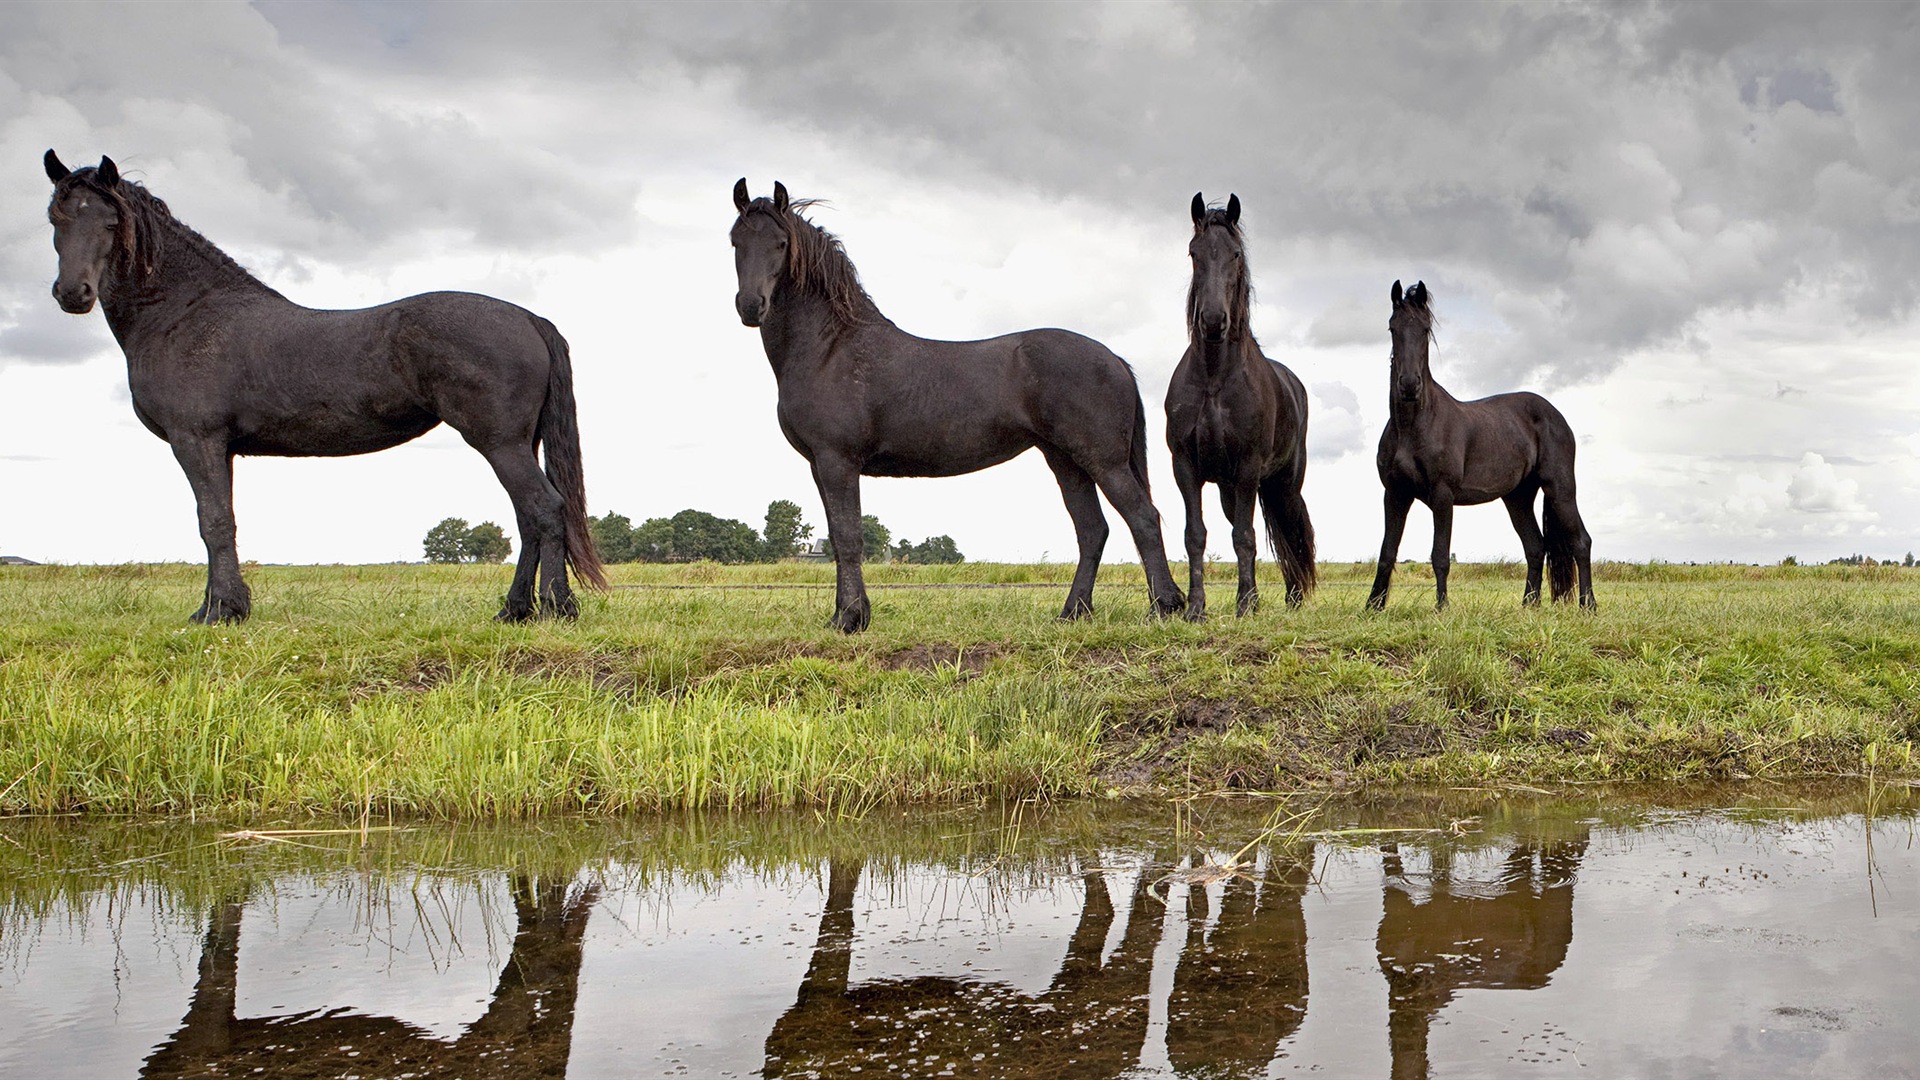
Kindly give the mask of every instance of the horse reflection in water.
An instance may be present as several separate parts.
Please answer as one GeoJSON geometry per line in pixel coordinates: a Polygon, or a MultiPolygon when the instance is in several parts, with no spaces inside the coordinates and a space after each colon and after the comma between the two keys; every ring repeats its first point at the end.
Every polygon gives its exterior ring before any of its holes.
{"type": "Polygon", "coordinates": [[[568,1063],[584,933],[590,909],[600,894],[597,886],[574,887],[571,877],[535,880],[523,874],[512,883],[518,930],[487,1011],[451,1042],[398,1018],[352,1014],[339,1009],[280,1016],[237,1018],[235,1008],[242,901],[217,905],[211,914],[192,1002],[179,1030],[146,1060],[143,1077],[166,1077],[264,1074],[281,1076],[564,1077],[568,1063]]]}
{"type": "Polygon", "coordinates": [[[1423,1078],[1429,1075],[1428,1041],[1432,1018],[1462,989],[1540,989],[1563,964],[1572,939],[1573,883],[1588,844],[1584,834],[1578,838],[1515,844],[1490,880],[1474,880],[1456,873],[1452,850],[1442,845],[1432,849],[1430,875],[1408,874],[1396,845],[1385,845],[1383,914],[1377,938],[1378,959],[1389,986],[1389,1034],[1394,1078],[1423,1078]]]}
{"type": "MultiPolygon", "coordinates": [[[[1085,901],[1061,967],[1045,990],[1034,995],[984,980],[932,975],[850,983],[859,862],[833,861],[815,951],[794,1005],[777,1021],[766,1043],[765,1077],[841,1076],[858,1066],[863,1072],[906,1075],[1119,1077],[1140,1064],[1148,1030],[1154,953],[1161,940],[1166,910],[1150,891],[1155,874],[1143,871],[1133,888],[1119,945],[1102,960],[1117,912],[1102,872],[1084,873],[1085,901]]],[[[1270,868],[1262,879],[1236,878],[1225,885],[1217,918],[1209,920],[1206,890],[1195,885],[1189,892],[1188,938],[1173,980],[1166,1039],[1170,1059],[1180,1070],[1239,1076],[1259,1072],[1300,1024],[1306,1008],[1305,925],[1300,903],[1308,872],[1288,864],[1270,868]]]]}

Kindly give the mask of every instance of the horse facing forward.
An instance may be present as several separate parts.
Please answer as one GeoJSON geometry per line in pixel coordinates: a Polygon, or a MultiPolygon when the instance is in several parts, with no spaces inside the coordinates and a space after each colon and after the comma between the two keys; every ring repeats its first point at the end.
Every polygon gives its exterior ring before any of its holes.
{"type": "Polygon", "coordinates": [[[1404,293],[1399,280],[1392,285],[1390,418],[1380,440],[1377,468],[1385,489],[1385,533],[1368,608],[1383,609],[1409,508],[1416,498],[1429,506],[1434,516],[1432,559],[1438,608],[1446,607],[1453,507],[1503,500],[1522,543],[1528,566],[1523,605],[1539,604],[1543,557],[1550,572],[1553,600],[1565,601],[1574,590],[1576,569],[1580,605],[1594,608],[1590,566],[1590,540],[1575,503],[1575,437],[1559,411],[1540,395],[1523,391],[1458,402],[1433,379],[1428,362],[1434,317],[1423,281],[1404,293]],[[1534,498],[1544,491],[1543,526],[1534,519],[1534,498]]]}
{"type": "Polygon", "coordinates": [[[606,583],[588,531],[568,345],[550,322],[507,302],[469,293],[433,292],[362,310],[330,311],[299,307],[249,274],[216,246],[174,218],[163,201],[121,175],[112,160],[70,171],[50,149],[43,162],[54,187],[49,213],[60,270],[52,291],[64,311],[86,315],[98,300],[127,360],[133,409],[146,428],[169,443],[195,494],[209,566],[204,602],[191,618],[202,623],[243,620],[250,614],[250,592],[239,571],[232,501],[233,456],[344,456],[392,448],[446,421],[486,458],[513,502],[523,549],[499,619],[517,621],[539,613],[573,617],[578,609],[567,582],[567,563],[596,588],[606,583]]]}
{"type": "Polygon", "coordinates": [[[1080,559],[1061,617],[1075,618],[1092,612],[1092,588],[1109,529],[1098,501],[1102,492],[1126,520],[1141,556],[1153,605],[1163,615],[1178,611],[1185,602],[1170,573],[1148,484],[1145,413],[1130,367],[1099,342],[1060,329],[1039,329],[971,342],[932,341],[904,333],[877,310],[836,238],[797,213],[810,203],[790,200],[783,184],[776,183],[772,198],[750,198],[743,178],[732,192],[738,216],[731,230],[738,281],[736,309],[744,325],[758,328],[778,385],[780,426],[790,443],[808,460],[824,506],[836,563],[835,627],[850,634],[867,628],[871,613],[862,578],[860,476],[952,476],[984,469],[1038,446],[1056,477],[1077,535],[1080,559]]]}
{"type": "Polygon", "coordinates": [[[1186,512],[1186,544],[1189,563],[1188,619],[1198,621],[1205,618],[1203,487],[1210,482],[1217,484],[1222,508],[1231,523],[1238,568],[1237,614],[1246,615],[1257,609],[1255,502],[1263,509],[1271,545],[1283,571],[1288,605],[1298,606],[1316,585],[1314,530],[1301,492],[1306,466],[1307,394],[1299,379],[1283,365],[1264,356],[1250,329],[1251,283],[1239,221],[1241,204],[1234,194],[1225,209],[1209,209],[1198,192],[1190,205],[1195,234],[1189,246],[1193,269],[1187,304],[1189,345],[1171,379],[1166,399],[1167,439],[1186,512]]]}

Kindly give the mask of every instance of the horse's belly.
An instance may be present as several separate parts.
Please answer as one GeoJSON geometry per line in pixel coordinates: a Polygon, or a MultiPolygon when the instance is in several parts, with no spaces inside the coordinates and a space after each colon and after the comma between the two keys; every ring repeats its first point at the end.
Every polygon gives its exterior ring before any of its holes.
{"type": "Polygon", "coordinates": [[[230,440],[230,448],[237,454],[259,456],[349,456],[385,450],[416,438],[438,425],[438,418],[429,413],[419,412],[387,417],[345,417],[323,410],[317,414],[278,418],[271,424],[249,425],[230,440]]]}
{"type": "Polygon", "coordinates": [[[926,452],[933,449],[880,451],[868,457],[861,471],[864,475],[890,477],[935,477],[960,475],[977,471],[1008,461],[1028,449],[1028,445],[969,448],[956,453],[926,452]]]}

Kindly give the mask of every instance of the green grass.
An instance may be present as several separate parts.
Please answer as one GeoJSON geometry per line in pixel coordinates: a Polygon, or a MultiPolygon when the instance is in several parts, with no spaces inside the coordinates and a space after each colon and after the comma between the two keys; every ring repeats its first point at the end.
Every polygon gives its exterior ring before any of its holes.
{"type": "MultiPolygon", "coordinates": [[[[256,616],[244,625],[203,629],[183,622],[200,598],[201,570],[192,566],[0,567],[0,811],[282,815],[349,813],[483,817],[688,807],[819,807],[852,814],[882,804],[1010,797],[1436,783],[1503,783],[1854,774],[1912,777],[1920,720],[1920,572],[1883,568],[1774,568],[1605,565],[1597,573],[1601,611],[1518,608],[1518,566],[1458,566],[1447,613],[1432,611],[1430,574],[1404,566],[1386,613],[1361,613],[1370,567],[1325,565],[1322,589],[1302,611],[1285,611],[1278,582],[1264,583],[1267,611],[1200,624],[1149,621],[1138,566],[1104,567],[1094,619],[1056,622],[1071,566],[871,567],[871,584],[1050,583],[1049,589],[874,589],[874,629],[853,639],[829,631],[831,568],[790,563],[774,567],[617,566],[617,585],[813,585],[782,589],[643,588],[585,597],[579,622],[494,625],[504,567],[250,567],[256,616]]],[[[1231,612],[1231,565],[1218,565],[1214,610],[1231,612]]]]}

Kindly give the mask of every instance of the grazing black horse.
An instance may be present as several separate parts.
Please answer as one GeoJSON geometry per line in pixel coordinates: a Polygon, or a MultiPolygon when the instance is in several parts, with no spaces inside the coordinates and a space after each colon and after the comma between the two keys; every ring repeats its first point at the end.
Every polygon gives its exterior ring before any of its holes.
{"type": "Polygon", "coordinates": [[[1368,608],[1384,608],[1408,510],[1415,498],[1429,505],[1434,517],[1432,558],[1438,607],[1446,607],[1453,507],[1503,500],[1523,546],[1529,569],[1522,604],[1539,604],[1543,558],[1550,572],[1553,600],[1564,601],[1573,593],[1577,568],[1579,601],[1587,609],[1595,606],[1590,567],[1590,540],[1575,503],[1575,437],[1563,416],[1545,398],[1529,392],[1507,393],[1467,402],[1457,401],[1434,380],[1428,364],[1434,317],[1423,281],[1404,293],[1398,280],[1392,285],[1390,415],[1379,445],[1377,468],[1385,489],[1385,532],[1368,608]],[[1534,520],[1533,501],[1538,493],[1544,493],[1543,526],[1534,520]]]}
{"type": "Polygon", "coordinates": [[[534,584],[539,575],[538,612],[573,617],[578,610],[567,581],[568,562],[588,583],[604,588],[604,575],[589,534],[568,346],[551,322],[506,302],[469,293],[433,292],[358,311],[313,310],[288,301],[171,214],[163,201],[120,175],[112,160],[70,171],[50,149],[43,160],[54,189],[49,211],[60,267],[52,292],[65,312],[85,315],[98,299],[127,359],[133,409],[146,428],[168,442],[194,491],[209,564],[204,602],[192,619],[209,624],[247,618],[251,596],[238,567],[232,501],[232,458],[237,455],[344,456],[392,448],[446,421],[486,458],[513,502],[523,549],[499,619],[517,621],[535,615],[534,584]]]}
{"type": "Polygon", "coordinates": [[[1102,492],[1126,520],[1143,561],[1153,605],[1167,615],[1185,604],[1164,557],[1159,515],[1150,500],[1144,410],[1130,367],[1112,352],[1089,338],[1058,329],[1038,329],[970,343],[938,341],[907,335],[878,311],[837,239],[798,214],[811,200],[790,201],[784,185],[776,183],[772,198],[750,199],[744,178],[732,192],[738,217],[731,230],[738,280],[736,309],[744,325],[759,328],[779,389],[778,416],[784,435],[809,463],[826,511],[838,574],[833,625],[848,634],[866,629],[871,617],[861,572],[862,548],[860,476],[952,476],[984,469],[1038,446],[1056,476],[1077,534],[1080,560],[1061,617],[1088,615],[1099,559],[1109,532],[1098,498],[1102,492]]]}
{"type": "Polygon", "coordinates": [[[1187,302],[1189,345],[1171,379],[1166,399],[1167,439],[1186,512],[1186,545],[1189,563],[1188,619],[1205,619],[1203,487],[1217,483],[1222,507],[1231,524],[1238,569],[1237,614],[1245,615],[1257,610],[1255,500],[1260,501],[1274,553],[1283,571],[1289,605],[1298,606],[1316,585],[1314,530],[1301,492],[1306,468],[1307,394],[1299,379],[1285,366],[1264,356],[1250,329],[1251,291],[1237,195],[1230,196],[1226,209],[1209,209],[1198,192],[1190,205],[1195,234],[1189,246],[1193,270],[1187,302]]]}

